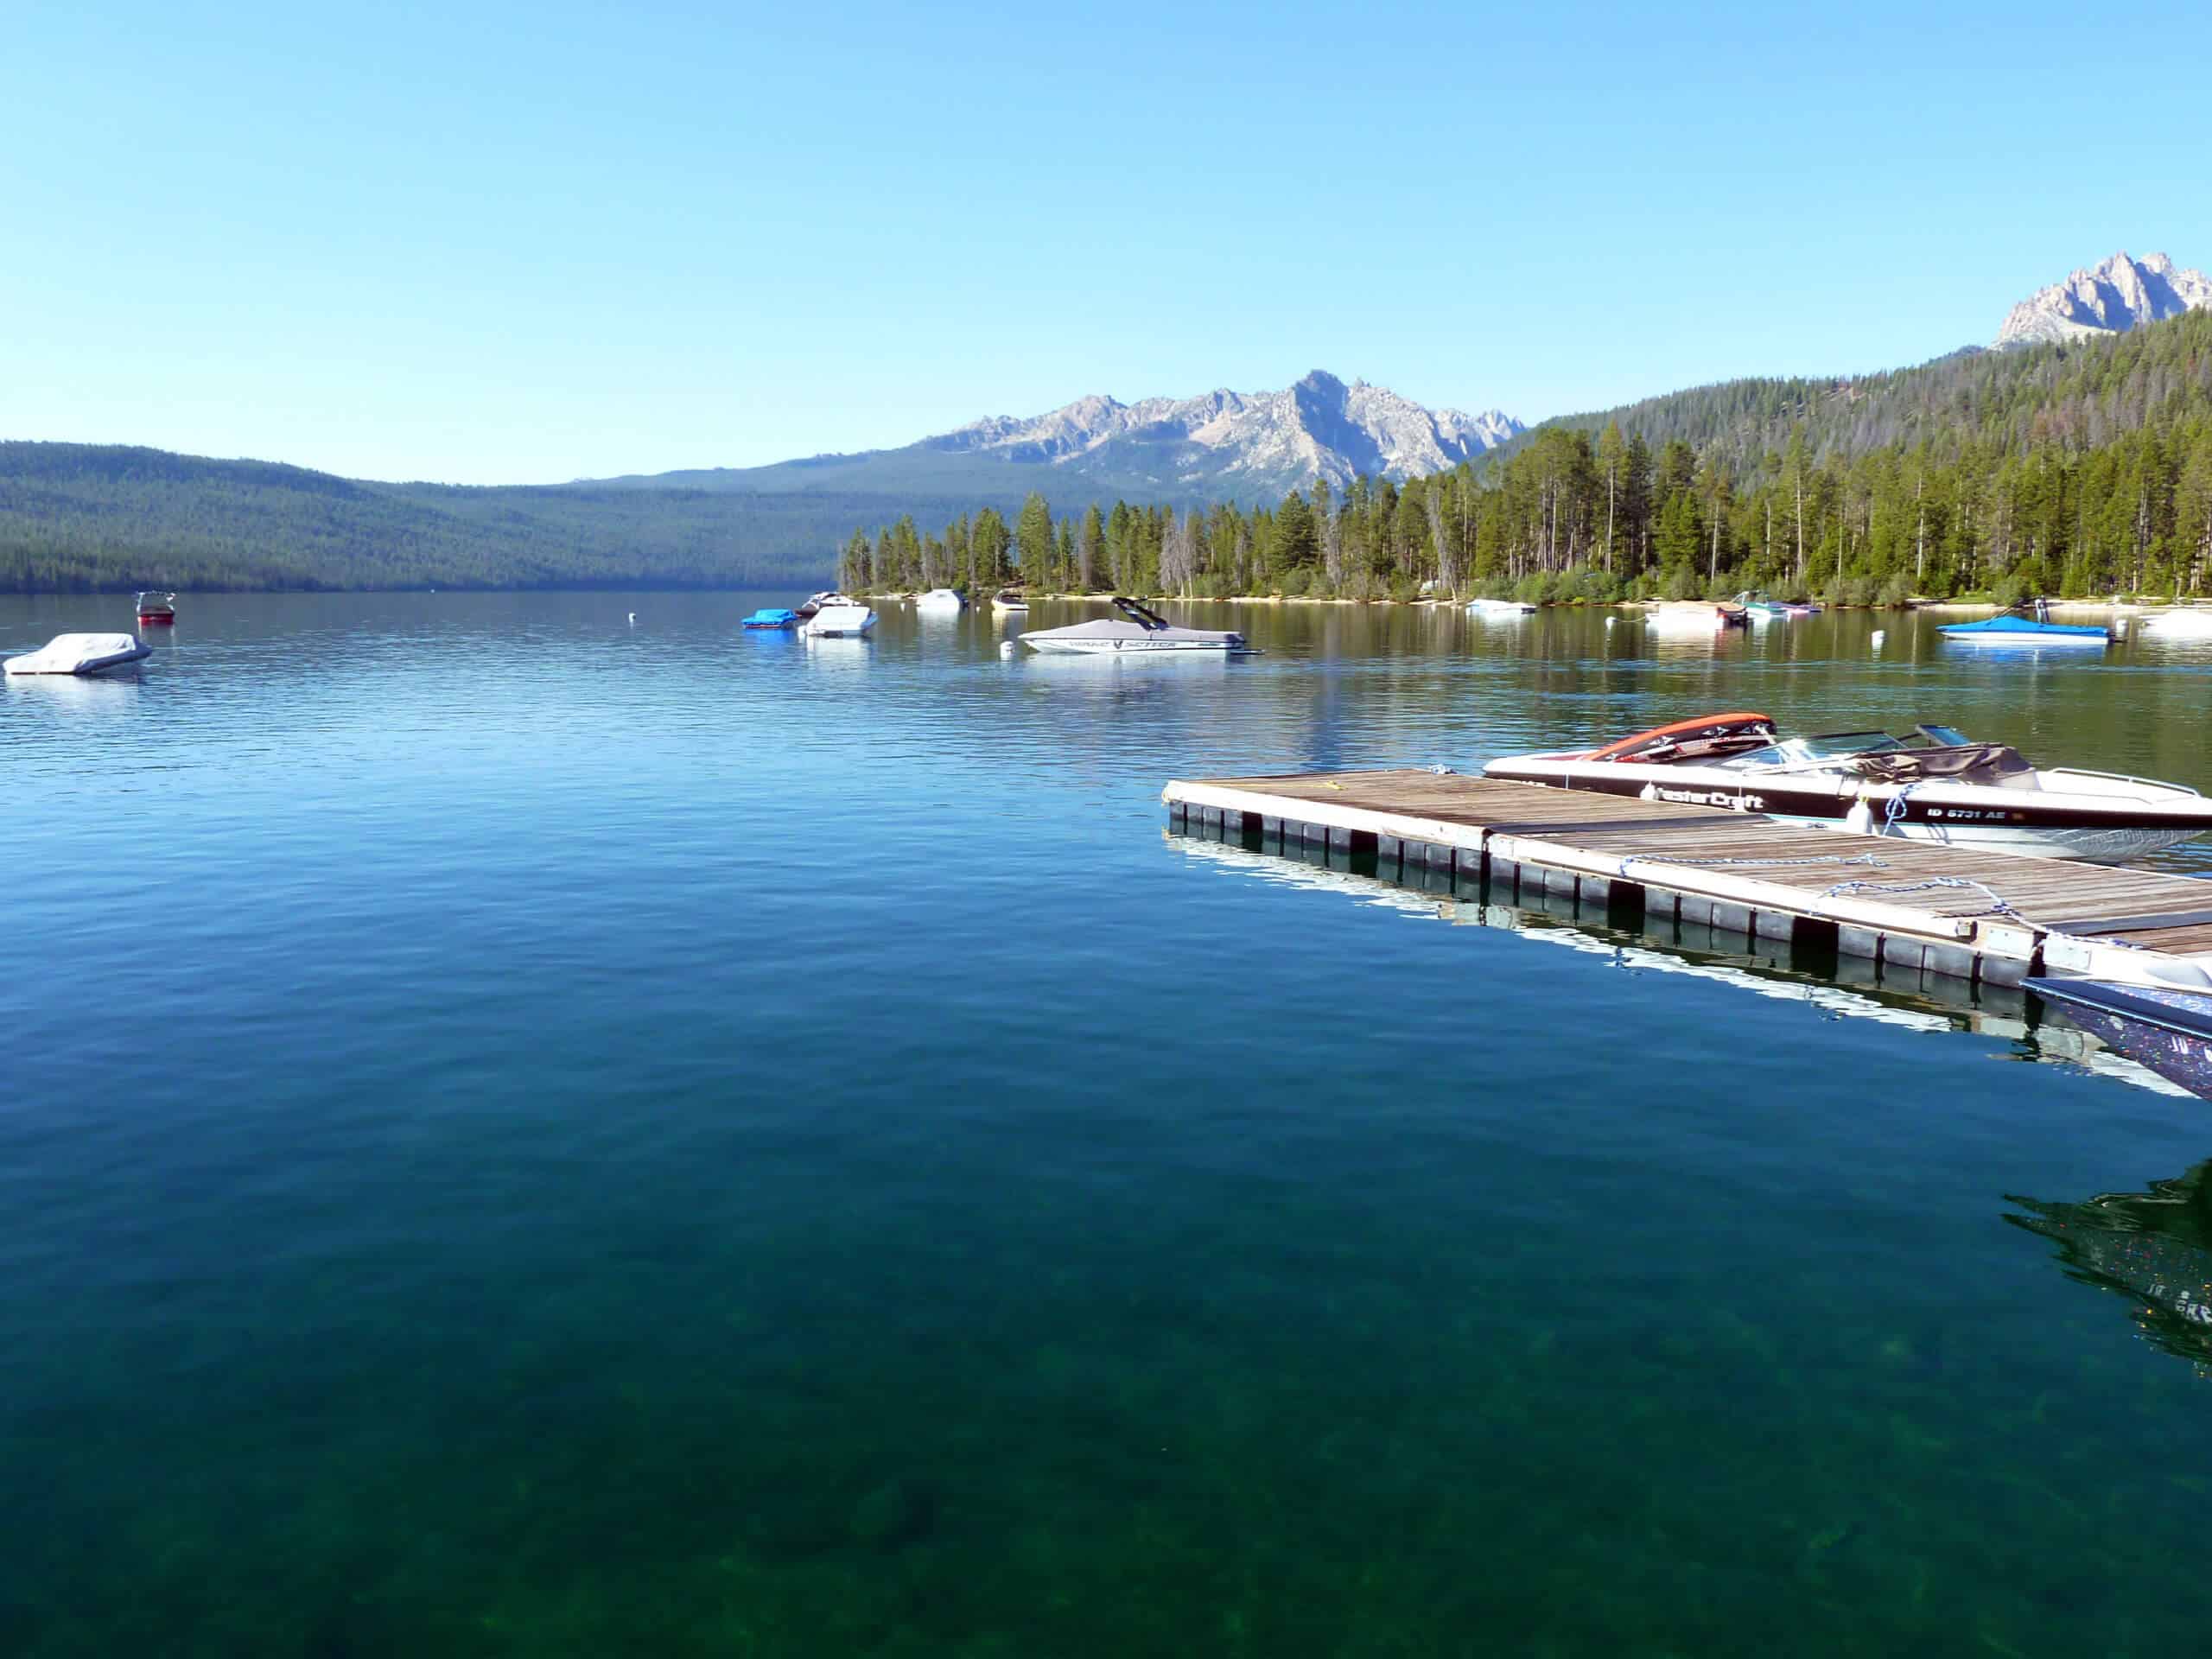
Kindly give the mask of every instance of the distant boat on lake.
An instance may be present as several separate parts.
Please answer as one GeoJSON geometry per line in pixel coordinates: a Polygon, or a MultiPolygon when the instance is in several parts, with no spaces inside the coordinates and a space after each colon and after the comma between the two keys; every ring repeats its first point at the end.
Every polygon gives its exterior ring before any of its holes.
{"type": "Polygon", "coordinates": [[[54,675],[91,676],[149,657],[151,650],[135,634],[112,633],[67,633],[57,636],[39,650],[7,658],[2,666],[10,676],[54,675]]]}
{"type": "Polygon", "coordinates": [[[2050,620],[2048,603],[2038,598],[2029,607],[2018,607],[1980,621],[1942,626],[1939,631],[1944,638],[1968,644],[2000,646],[2029,645],[2100,648],[2110,645],[2111,630],[2101,626],[2057,624],[2050,620]]]}
{"type": "Polygon", "coordinates": [[[879,620],[875,613],[862,602],[835,593],[814,596],[814,610],[804,623],[802,631],[808,638],[865,638],[879,620]]]}
{"type": "Polygon", "coordinates": [[[799,621],[798,613],[790,608],[761,608],[742,620],[741,627],[749,630],[785,630],[794,627],[799,621]]]}
{"type": "Polygon", "coordinates": [[[948,588],[938,588],[921,594],[914,601],[917,611],[925,613],[957,613],[965,607],[965,599],[957,590],[948,588]]]}
{"type": "Polygon", "coordinates": [[[135,597],[137,620],[141,626],[160,626],[173,625],[175,620],[175,603],[176,596],[173,592],[164,594],[150,591],[141,591],[135,597]]]}
{"type": "Polygon", "coordinates": [[[1193,629],[1173,624],[1131,598],[1117,597],[1111,602],[1123,613],[1120,619],[1104,619],[1051,629],[1025,632],[1020,636],[1022,644],[1037,652],[1062,654],[1102,654],[1164,652],[1242,654],[1250,650],[1241,632],[1193,629]]]}

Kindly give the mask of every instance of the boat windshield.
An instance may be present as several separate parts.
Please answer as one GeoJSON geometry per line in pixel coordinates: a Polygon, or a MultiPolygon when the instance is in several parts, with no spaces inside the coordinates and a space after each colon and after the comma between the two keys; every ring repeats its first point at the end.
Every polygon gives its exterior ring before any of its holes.
{"type": "Polygon", "coordinates": [[[1895,750],[1905,747],[1898,739],[1879,731],[1833,734],[1789,739],[1717,763],[1730,768],[1805,766],[1867,753],[1895,750]]]}

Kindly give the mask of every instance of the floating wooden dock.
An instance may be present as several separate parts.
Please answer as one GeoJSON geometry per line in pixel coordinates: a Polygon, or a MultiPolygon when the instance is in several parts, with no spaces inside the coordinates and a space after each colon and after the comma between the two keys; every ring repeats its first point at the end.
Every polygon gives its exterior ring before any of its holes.
{"type": "Polygon", "coordinates": [[[1162,792],[1175,827],[1213,831],[1258,851],[1341,850],[1387,880],[1440,873],[1510,901],[1523,890],[1574,895],[1583,905],[1662,917],[1768,939],[1830,946],[1840,954],[2009,988],[2042,971],[2128,981],[2200,985],[2212,980],[2212,882],[2178,875],[1997,853],[1783,823],[1759,814],[1642,800],[1455,773],[1389,771],[1172,781],[1162,792]]]}

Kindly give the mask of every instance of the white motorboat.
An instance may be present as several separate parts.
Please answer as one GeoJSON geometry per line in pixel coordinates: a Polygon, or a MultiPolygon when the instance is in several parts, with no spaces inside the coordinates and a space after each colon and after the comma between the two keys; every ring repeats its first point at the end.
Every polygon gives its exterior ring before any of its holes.
{"type": "Polygon", "coordinates": [[[1485,619],[1508,619],[1535,614],[1539,607],[1535,604],[1508,600],[1478,598],[1469,602],[1465,608],[1468,615],[1485,619]]]}
{"type": "Polygon", "coordinates": [[[57,636],[39,650],[6,658],[3,666],[7,675],[92,675],[143,659],[153,653],[137,635],[119,633],[68,633],[57,636]]]}
{"type": "Polygon", "coordinates": [[[1122,654],[1160,652],[1245,654],[1251,651],[1243,636],[1236,632],[1194,629],[1173,624],[1131,598],[1117,597],[1111,601],[1122,615],[1054,628],[1021,632],[1021,642],[1033,651],[1052,653],[1122,654]]]}
{"type": "Polygon", "coordinates": [[[2212,832],[2212,802],[2184,785],[2082,769],[2036,767],[2006,745],[1974,742],[1947,726],[1922,725],[1907,739],[1880,732],[1853,732],[1784,739],[1763,713],[1735,712],[1674,722],[1595,749],[1526,754],[1493,760],[1484,768],[1487,776],[1680,804],[1720,807],[1839,829],[2054,858],[2111,864],[2212,832]]]}
{"type": "Polygon", "coordinates": [[[837,593],[817,595],[811,602],[816,607],[801,626],[801,632],[808,638],[864,638],[875,626],[878,619],[875,613],[862,602],[837,593]]]}
{"type": "Polygon", "coordinates": [[[1030,607],[1025,594],[1012,590],[1002,590],[994,595],[991,604],[994,612],[1026,614],[1030,607]]]}
{"type": "Polygon", "coordinates": [[[957,589],[940,587],[918,594],[914,602],[917,611],[923,613],[955,614],[965,607],[965,599],[957,589]]]}

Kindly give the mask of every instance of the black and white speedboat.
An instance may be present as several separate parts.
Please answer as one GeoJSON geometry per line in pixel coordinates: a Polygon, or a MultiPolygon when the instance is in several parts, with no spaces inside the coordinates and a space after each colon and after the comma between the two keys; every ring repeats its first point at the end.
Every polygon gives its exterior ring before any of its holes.
{"type": "Polygon", "coordinates": [[[2212,832],[2212,802],[2187,786],[2076,768],[2037,768],[2006,745],[1974,742],[1947,726],[1920,725],[1907,738],[1867,730],[1786,739],[1765,714],[1740,711],[1674,722],[1595,749],[1529,754],[1494,760],[1484,770],[1491,777],[1669,802],[1727,808],[1842,829],[2034,855],[2110,864],[2212,832]]]}
{"type": "Polygon", "coordinates": [[[1041,631],[1025,631],[1020,636],[1021,643],[1032,650],[1049,653],[1115,654],[1163,652],[1243,654],[1250,650],[1243,634],[1235,632],[1194,629],[1173,624],[1131,598],[1117,597],[1111,601],[1122,615],[1041,631]]]}

